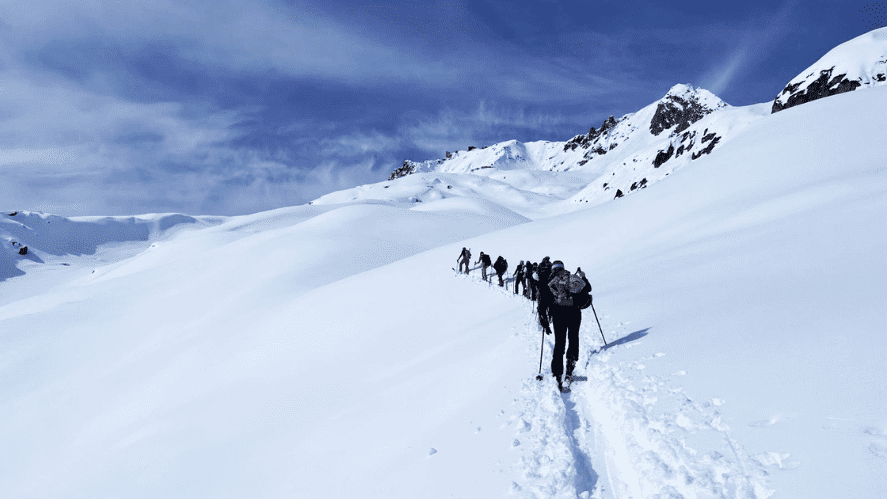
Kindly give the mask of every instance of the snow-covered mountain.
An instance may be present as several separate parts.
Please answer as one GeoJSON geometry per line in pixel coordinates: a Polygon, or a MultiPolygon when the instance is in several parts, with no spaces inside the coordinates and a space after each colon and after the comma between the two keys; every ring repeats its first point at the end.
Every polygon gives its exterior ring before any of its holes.
{"type": "Polygon", "coordinates": [[[818,99],[854,90],[887,84],[887,26],[868,32],[838,46],[827,53],[820,59],[789,82],[773,102],[771,109],[773,113],[818,99]]]}
{"type": "Polygon", "coordinates": [[[659,135],[648,129],[661,103],[623,119],[550,150],[513,143],[495,150],[507,168],[420,172],[379,184],[334,193],[314,203],[232,218],[159,214],[134,217],[65,217],[9,210],[0,220],[0,446],[0,498],[96,497],[427,498],[735,499],[832,498],[881,499],[887,496],[887,337],[884,333],[887,231],[880,230],[887,210],[887,148],[881,124],[887,112],[887,86],[818,100],[785,113],[769,114],[769,103],[743,108],[722,107],[693,122],[662,112],[659,135]],[[530,301],[508,290],[451,271],[462,247],[507,257],[511,263],[548,256],[584,270],[593,284],[594,308],[583,312],[577,373],[589,377],[561,395],[550,377],[536,381],[541,346],[545,374],[554,342],[541,332],[530,301]],[[596,178],[637,143],[652,142],[669,158],[657,169],[669,168],[708,147],[713,129],[723,136],[712,151],[655,186],[590,209],[568,210],[596,178]],[[529,167],[553,152],[578,160],[556,171],[529,167]],[[544,221],[519,214],[546,214],[544,221]]]}
{"type": "Polygon", "coordinates": [[[332,193],[312,202],[318,204],[348,202],[363,199],[374,199],[399,202],[422,202],[449,197],[485,197],[491,191],[496,193],[495,202],[523,215],[534,219],[599,204],[647,187],[710,153],[749,124],[767,114],[765,106],[731,107],[709,91],[678,83],[663,98],[637,111],[617,119],[611,116],[598,127],[562,142],[542,141],[524,143],[512,140],[484,147],[446,153],[445,158],[420,162],[406,161],[390,175],[388,181],[332,193]],[[541,205],[535,203],[539,199],[547,200],[541,205]]]}

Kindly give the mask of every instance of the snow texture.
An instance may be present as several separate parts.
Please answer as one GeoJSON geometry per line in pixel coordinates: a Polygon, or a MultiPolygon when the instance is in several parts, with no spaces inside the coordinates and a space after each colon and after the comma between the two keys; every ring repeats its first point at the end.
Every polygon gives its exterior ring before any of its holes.
{"type": "Polygon", "coordinates": [[[739,108],[721,107],[678,132],[679,118],[657,136],[649,130],[659,102],[603,128],[621,144],[588,161],[585,172],[573,162],[556,171],[537,168],[551,155],[576,160],[601,143],[601,134],[565,151],[563,143],[510,143],[456,154],[439,168],[331,194],[313,204],[236,217],[169,215],[71,218],[9,210],[0,216],[0,449],[0,497],[280,497],[699,499],[887,498],[887,384],[886,287],[887,141],[882,140],[887,86],[822,99],[785,113],[767,114],[767,104],[739,108]],[[462,246],[519,261],[549,257],[583,269],[593,285],[594,307],[583,312],[577,373],[589,378],[561,395],[548,371],[553,338],[541,334],[530,302],[506,289],[453,271],[462,246]],[[694,142],[694,153],[712,131],[723,138],[712,153],[695,161],[675,152],[656,169],[673,168],[668,180],[613,201],[593,198],[586,181],[629,157],[645,150],[652,170],[653,151],[694,142]],[[591,209],[576,209],[575,196],[589,196],[591,209]],[[535,380],[543,347],[543,381],[535,380]]]}
{"type": "Polygon", "coordinates": [[[887,84],[887,27],[883,27],[859,36],[834,48],[812,65],[790,81],[773,102],[771,109],[773,113],[818,99],[862,88],[867,88],[887,84]]]}

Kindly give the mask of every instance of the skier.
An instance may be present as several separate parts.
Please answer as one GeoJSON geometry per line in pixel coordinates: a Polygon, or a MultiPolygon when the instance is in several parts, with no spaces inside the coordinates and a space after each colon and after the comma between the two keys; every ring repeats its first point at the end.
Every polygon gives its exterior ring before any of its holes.
{"type": "Polygon", "coordinates": [[[531,263],[529,267],[526,272],[526,281],[530,292],[528,298],[535,302],[537,299],[538,291],[538,283],[535,279],[535,275],[538,270],[538,263],[531,263]]]}
{"type": "Polygon", "coordinates": [[[520,285],[523,285],[524,289],[524,294],[526,294],[526,285],[524,281],[524,262],[525,261],[521,260],[518,265],[513,275],[514,281],[514,294],[519,294],[518,290],[520,285]]]}
{"type": "Polygon", "coordinates": [[[551,272],[551,266],[548,256],[545,256],[534,272],[532,277],[535,284],[538,318],[540,324],[547,335],[552,334],[549,326],[548,313],[549,307],[553,301],[553,297],[550,290],[547,285],[551,272]]]}
{"type": "Polygon", "coordinates": [[[500,255],[493,266],[494,270],[496,271],[499,282],[499,286],[502,287],[504,286],[504,282],[502,276],[507,270],[508,265],[506,260],[500,255]]]}
{"type": "Polygon", "coordinates": [[[487,268],[491,265],[491,261],[489,256],[481,252],[478,261],[474,264],[482,263],[482,276],[483,280],[487,281],[487,268]]]}
{"type": "Polygon", "coordinates": [[[461,274],[463,263],[465,268],[464,274],[469,274],[470,266],[471,252],[466,248],[464,246],[460,255],[457,259],[459,263],[459,271],[461,274]]]}
{"type": "Polygon", "coordinates": [[[573,380],[573,371],[579,356],[579,331],[581,323],[581,314],[580,303],[574,299],[574,295],[590,293],[591,286],[581,269],[577,269],[577,274],[573,275],[564,268],[564,263],[558,260],[553,262],[551,274],[547,282],[548,293],[551,299],[548,303],[547,310],[548,317],[554,324],[555,343],[551,365],[552,373],[555,377],[560,391],[569,391],[569,385],[573,380]],[[564,372],[563,359],[566,348],[567,363],[565,379],[568,383],[567,388],[563,386],[561,377],[564,372]]]}

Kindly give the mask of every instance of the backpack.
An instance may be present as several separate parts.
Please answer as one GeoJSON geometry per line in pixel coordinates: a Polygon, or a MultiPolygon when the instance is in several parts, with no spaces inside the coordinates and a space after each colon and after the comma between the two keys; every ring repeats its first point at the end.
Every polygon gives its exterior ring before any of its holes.
{"type": "Polygon", "coordinates": [[[572,275],[571,280],[572,288],[578,290],[572,292],[573,302],[580,309],[586,309],[591,305],[592,301],[590,284],[586,282],[586,280],[576,275],[572,275]]]}
{"type": "Polygon", "coordinates": [[[568,307],[573,305],[572,294],[570,290],[570,282],[571,274],[567,271],[563,269],[560,269],[553,273],[552,273],[548,281],[548,286],[551,291],[554,298],[554,303],[560,306],[568,307]]]}
{"type": "Polygon", "coordinates": [[[572,274],[568,271],[564,270],[560,270],[551,276],[548,283],[554,297],[555,303],[560,306],[575,306],[581,309],[588,308],[591,304],[591,297],[590,293],[591,287],[581,276],[572,274]]]}

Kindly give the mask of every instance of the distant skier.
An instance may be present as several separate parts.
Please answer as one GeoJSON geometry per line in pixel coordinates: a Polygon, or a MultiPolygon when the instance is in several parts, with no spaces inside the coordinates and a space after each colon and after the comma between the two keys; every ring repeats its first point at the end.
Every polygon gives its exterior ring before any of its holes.
{"type": "Polygon", "coordinates": [[[513,273],[514,285],[514,294],[519,294],[519,288],[522,284],[524,288],[524,293],[526,293],[526,285],[524,280],[525,276],[524,266],[524,262],[525,261],[521,260],[516,268],[514,275],[513,273]]]}
{"type": "Polygon", "coordinates": [[[529,267],[526,272],[526,282],[528,286],[530,292],[529,297],[534,303],[537,299],[538,291],[538,283],[535,278],[535,274],[537,273],[538,269],[538,263],[531,263],[529,267]]]}
{"type": "Polygon", "coordinates": [[[504,286],[503,275],[507,270],[508,266],[507,261],[500,255],[493,266],[494,270],[496,271],[499,282],[499,286],[502,287],[504,286]]]}
{"type": "MultiPolygon", "coordinates": [[[[542,290],[547,288],[546,306],[547,318],[553,322],[554,327],[555,343],[551,365],[551,370],[557,381],[559,390],[564,391],[561,377],[564,372],[563,358],[566,348],[566,379],[568,383],[572,381],[574,368],[579,356],[579,331],[581,323],[581,308],[584,304],[579,303],[579,296],[589,296],[591,286],[581,269],[574,275],[565,269],[563,263],[557,259],[552,265],[551,274],[547,281],[547,286],[541,286],[542,290]]],[[[540,297],[540,322],[542,319],[542,301],[540,297]]],[[[543,324],[544,329],[548,324],[543,324]]],[[[546,328],[546,333],[551,332],[546,328]]]]}
{"type": "Polygon", "coordinates": [[[487,268],[491,266],[491,261],[490,257],[482,252],[480,252],[479,260],[475,264],[481,263],[482,267],[481,266],[482,271],[482,276],[483,280],[487,281],[487,268]]]}
{"type": "Polygon", "coordinates": [[[531,299],[531,275],[533,271],[533,266],[530,260],[526,260],[524,267],[524,279],[523,283],[524,287],[523,296],[528,299],[531,299]]]}
{"type": "Polygon", "coordinates": [[[469,274],[470,266],[471,252],[466,248],[464,246],[460,255],[457,259],[459,263],[459,271],[461,274],[463,263],[465,268],[464,274],[469,274]]]}

